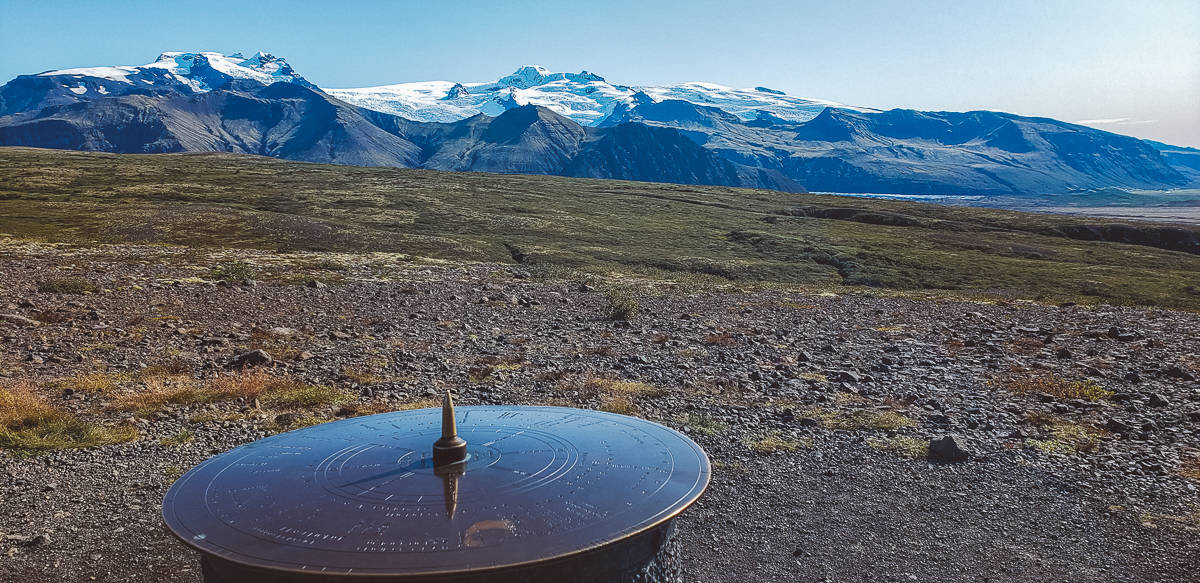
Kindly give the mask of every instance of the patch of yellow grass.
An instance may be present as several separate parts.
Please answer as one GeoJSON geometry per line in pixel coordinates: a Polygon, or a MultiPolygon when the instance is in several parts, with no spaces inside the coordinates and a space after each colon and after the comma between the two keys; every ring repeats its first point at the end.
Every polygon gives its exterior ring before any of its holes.
{"type": "Polygon", "coordinates": [[[627,397],[622,395],[607,395],[602,398],[600,410],[623,415],[632,415],[636,413],[636,408],[632,401],[627,397]]]}
{"type": "Polygon", "coordinates": [[[164,438],[159,441],[160,445],[169,447],[183,445],[194,441],[195,435],[193,431],[189,430],[182,430],[172,435],[164,438]]]}
{"type": "Polygon", "coordinates": [[[1017,371],[1007,376],[994,379],[989,383],[994,386],[998,386],[1016,394],[1048,394],[1061,399],[1080,399],[1090,401],[1100,401],[1109,399],[1114,395],[1113,391],[1104,388],[1093,380],[1069,381],[1056,374],[1050,373],[1036,373],[1028,371],[1017,371]]]}
{"type": "Polygon", "coordinates": [[[709,416],[693,413],[689,413],[679,417],[678,422],[679,424],[690,428],[698,433],[709,436],[713,436],[723,432],[728,429],[728,425],[709,416]]]}
{"type": "Polygon", "coordinates": [[[121,383],[131,381],[131,376],[127,374],[112,374],[104,372],[94,372],[75,376],[56,379],[49,383],[49,387],[59,390],[69,389],[76,392],[91,394],[109,394],[115,391],[121,383]]]}
{"type": "Polygon", "coordinates": [[[1047,414],[1031,413],[1026,416],[1030,423],[1041,428],[1045,435],[1045,439],[1028,439],[1029,445],[1047,453],[1077,454],[1094,452],[1099,449],[1105,432],[1047,414]]]}
{"type": "Polygon", "coordinates": [[[270,390],[263,398],[264,402],[277,407],[306,409],[316,407],[340,404],[352,400],[353,396],[346,392],[334,387],[296,383],[270,390]]]}
{"type": "Polygon", "coordinates": [[[813,446],[812,438],[792,439],[787,439],[776,433],[772,433],[757,439],[748,440],[744,443],[755,453],[761,455],[768,455],[780,452],[793,452],[802,448],[810,450],[813,446]]]}
{"type": "Polygon", "coordinates": [[[0,388],[0,448],[22,453],[33,453],[55,449],[88,447],[130,441],[139,436],[136,428],[129,426],[109,427],[80,420],[73,414],[53,406],[43,398],[34,393],[30,383],[25,382],[0,388]]]}
{"type": "Polygon", "coordinates": [[[908,436],[894,436],[886,439],[872,438],[867,440],[868,446],[878,450],[883,451],[906,458],[913,459],[925,459],[928,455],[928,441],[908,436]]]}
{"type": "Polygon", "coordinates": [[[124,395],[115,403],[117,408],[145,414],[173,404],[178,405],[232,401],[240,398],[247,402],[259,399],[274,406],[304,408],[341,403],[350,400],[352,395],[334,388],[310,385],[289,377],[272,375],[260,370],[251,370],[216,377],[206,382],[179,376],[150,377],[144,380],[145,390],[124,395]]]}
{"type": "Polygon", "coordinates": [[[1183,476],[1195,480],[1200,481],[1200,458],[1193,458],[1182,463],[1178,473],[1183,476]]]}
{"type": "Polygon", "coordinates": [[[383,382],[383,378],[371,372],[348,367],[343,370],[343,375],[358,384],[367,385],[377,384],[383,382]]]}
{"type": "Polygon", "coordinates": [[[736,344],[737,338],[733,333],[727,332],[719,332],[707,335],[704,342],[708,345],[713,346],[732,346],[736,344]]]}

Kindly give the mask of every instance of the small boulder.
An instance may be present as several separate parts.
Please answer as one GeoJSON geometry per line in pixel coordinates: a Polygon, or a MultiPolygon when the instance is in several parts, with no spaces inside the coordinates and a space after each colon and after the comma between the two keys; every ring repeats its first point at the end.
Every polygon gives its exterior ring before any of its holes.
{"type": "Polygon", "coordinates": [[[931,461],[942,463],[954,463],[966,461],[970,456],[969,451],[965,448],[963,439],[959,436],[951,434],[934,439],[931,439],[929,444],[928,457],[931,461]]]}
{"type": "Polygon", "coordinates": [[[229,368],[241,368],[257,366],[266,366],[273,363],[273,359],[270,354],[263,350],[259,349],[243,353],[236,356],[229,363],[229,368]]]}
{"type": "Polygon", "coordinates": [[[1166,399],[1166,397],[1159,393],[1151,393],[1149,399],[1148,404],[1153,407],[1164,407],[1170,404],[1169,400],[1166,399]]]}
{"type": "Polygon", "coordinates": [[[1195,376],[1178,365],[1172,365],[1166,368],[1165,373],[1168,377],[1182,380],[1191,381],[1195,381],[1195,376]]]}

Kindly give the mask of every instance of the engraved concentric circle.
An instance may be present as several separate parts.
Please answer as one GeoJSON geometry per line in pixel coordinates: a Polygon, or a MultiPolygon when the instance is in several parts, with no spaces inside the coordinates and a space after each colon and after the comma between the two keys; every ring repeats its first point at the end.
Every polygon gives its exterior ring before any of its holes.
{"type": "Polygon", "coordinates": [[[230,450],[195,467],[173,485],[164,499],[164,519],[175,534],[198,550],[241,564],[272,569],[371,575],[396,575],[475,571],[547,560],[599,547],[663,523],[691,504],[708,484],[710,466],[702,450],[684,435],[652,422],[609,413],[554,407],[459,407],[455,413],[459,433],[468,443],[468,462],[454,472],[434,471],[430,447],[440,434],[440,409],[405,411],[344,420],[277,435],[230,450]]]}

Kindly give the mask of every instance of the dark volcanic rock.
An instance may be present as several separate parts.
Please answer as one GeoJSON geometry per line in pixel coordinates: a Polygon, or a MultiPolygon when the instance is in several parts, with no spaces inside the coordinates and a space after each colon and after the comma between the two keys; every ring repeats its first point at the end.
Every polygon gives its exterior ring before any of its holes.
{"type": "Polygon", "coordinates": [[[941,463],[954,463],[966,461],[971,455],[965,447],[962,437],[955,435],[946,435],[929,441],[929,460],[941,463]]]}
{"type": "Polygon", "coordinates": [[[257,349],[237,355],[227,364],[231,368],[238,368],[269,365],[273,363],[273,359],[270,354],[263,350],[257,349]]]}

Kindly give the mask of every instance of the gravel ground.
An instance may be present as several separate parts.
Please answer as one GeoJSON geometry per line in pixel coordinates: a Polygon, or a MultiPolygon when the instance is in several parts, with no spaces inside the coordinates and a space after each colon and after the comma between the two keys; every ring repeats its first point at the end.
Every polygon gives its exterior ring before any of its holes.
{"type": "Polygon", "coordinates": [[[24,456],[0,451],[0,581],[199,581],[197,558],[165,532],[159,514],[162,495],[180,472],[219,452],[284,429],[298,418],[325,419],[416,405],[450,388],[459,403],[558,404],[623,411],[682,429],[706,447],[715,473],[709,492],[680,519],[686,581],[1194,581],[1200,566],[1200,315],[1165,310],[978,302],[787,291],[717,292],[650,284],[635,292],[640,312],[628,322],[607,319],[609,282],[558,281],[501,266],[422,265],[385,257],[299,256],[126,247],[83,249],[6,245],[0,260],[0,384],[29,379],[50,402],[96,423],[134,425],[141,435],[134,442],[24,456]],[[270,374],[345,389],[357,401],[288,411],[235,400],[130,411],[117,406],[161,370],[200,380],[227,374],[231,359],[256,347],[271,353],[270,374]],[[255,282],[212,283],[206,276],[235,258],[274,275],[255,282]],[[925,457],[924,445],[948,434],[970,457],[959,463],[925,457]],[[82,295],[37,291],[53,278],[85,278],[99,289],[82,295]],[[115,389],[73,390],[71,380],[98,370],[118,379],[115,389]]]}

